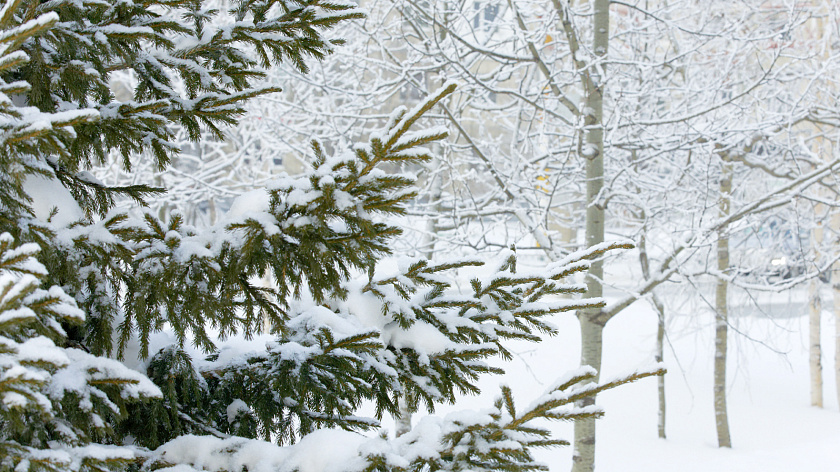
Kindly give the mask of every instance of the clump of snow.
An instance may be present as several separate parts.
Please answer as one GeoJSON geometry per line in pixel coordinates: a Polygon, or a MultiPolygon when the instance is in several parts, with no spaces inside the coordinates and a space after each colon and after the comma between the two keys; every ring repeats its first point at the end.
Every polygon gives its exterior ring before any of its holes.
{"type": "Polygon", "coordinates": [[[226,409],[227,419],[229,424],[233,424],[236,420],[237,416],[241,413],[247,413],[251,411],[249,406],[243,400],[236,398],[226,409]]]}
{"type": "Polygon", "coordinates": [[[433,326],[421,321],[417,321],[406,329],[401,327],[396,323],[390,324],[383,328],[382,333],[382,339],[385,344],[400,349],[406,348],[412,349],[422,356],[423,355],[439,354],[456,347],[455,343],[433,326]]]}
{"type": "MultiPolygon", "coordinates": [[[[208,436],[199,436],[189,435],[181,436],[161,446],[155,453],[163,461],[179,464],[189,464],[194,468],[213,472],[217,471],[246,470],[250,472],[346,472],[363,470],[367,464],[359,455],[359,448],[366,438],[358,434],[342,430],[323,429],[310,433],[293,446],[282,447],[267,442],[236,437],[225,439],[208,436]]],[[[186,472],[183,465],[179,469],[166,469],[175,472],[186,472]]]]}
{"type": "Polygon", "coordinates": [[[100,395],[101,393],[93,392],[92,384],[101,381],[116,379],[126,383],[121,390],[124,398],[140,399],[144,398],[163,397],[160,389],[150,380],[145,376],[127,367],[120,362],[115,360],[94,356],[78,349],[64,349],[70,362],[54,374],[49,389],[50,396],[59,401],[70,391],[79,394],[83,399],[93,395],[100,395]]]}
{"type": "Polygon", "coordinates": [[[49,221],[57,227],[65,227],[85,217],[84,212],[68,190],[56,179],[51,179],[38,175],[28,175],[23,185],[23,189],[32,200],[31,206],[36,218],[44,222],[49,221]],[[55,209],[56,213],[52,214],[55,209]]]}
{"type": "Polygon", "coordinates": [[[236,197],[232,203],[227,215],[228,219],[238,219],[242,217],[246,217],[254,213],[263,212],[269,212],[270,196],[264,189],[260,189],[247,192],[236,197]]]}
{"type": "Polygon", "coordinates": [[[197,351],[193,357],[195,366],[199,369],[212,369],[224,366],[235,365],[246,361],[249,357],[266,352],[266,347],[275,343],[276,339],[275,335],[263,334],[250,337],[239,334],[237,335],[228,337],[218,345],[219,349],[216,354],[217,356],[214,361],[207,361],[197,351]]]}
{"type": "Polygon", "coordinates": [[[22,343],[17,345],[17,359],[21,361],[36,363],[47,363],[58,366],[66,366],[70,364],[71,360],[63,349],[58,348],[51,340],[43,336],[31,338],[22,343]]]}
{"type": "Polygon", "coordinates": [[[367,438],[358,434],[342,430],[330,429],[319,429],[305,436],[291,448],[292,452],[288,458],[291,463],[295,464],[295,468],[301,472],[340,472],[356,470],[363,470],[367,463],[359,454],[359,448],[367,438]]]}

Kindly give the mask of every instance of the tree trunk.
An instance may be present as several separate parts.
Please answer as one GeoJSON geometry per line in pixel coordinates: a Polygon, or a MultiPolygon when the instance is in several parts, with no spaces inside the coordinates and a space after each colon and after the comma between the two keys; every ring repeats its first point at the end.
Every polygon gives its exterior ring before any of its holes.
{"type": "MultiPolygon", "coordinates": [[[[666,439],[666,408],[665,385],[665,375],[657,375],[658,391],[658,437],[662,439],[666,439]]],[[[655,358],[656,362],[661,363],[664,361],[665,314],[664,308],[657,298],[654,298],[654,303],[657,309],[658,315],[658,323],[656,349],[655,358]]]]}
{"type": "MultiPolygon", "coordinates": [[[[585,243],[588,248],[604,242],[604,209],[600,200],[604,179],[603,83],[605,79],[602,75],[606,70],[606,65],[602,63],[599,67],[591,67],[588,72],[588,80],[584,81],[586,87],[585,134],[585,148],[581,150],[586,162],[586,175],[587,179],[586,192],[586,214],[585,243]]],[[[581,364],[590,366],[597,370],[600,376],[604,321],[599,319],[600,310],[583,310],[578,313],[581,332],[581,364]]],[[[595,449],[595,421],[592,417],[575,422],[574,449],[572,472],[590,472],[594,471],[595,449]]],[[[593,33],[593,51],[597,60],[601,60],[606,57],[609,37],[609,0],[594,0],[593,33]]],[[[603,263],[599,259],[592,263],[587,280],[586,298],[602,297],[603,263]]],[[[590,398],[578,403],[579,407],[594,403],[595,398],[590,398]]]]}
{"type": "MultiPolygon", "coordinates": [[[[840,263],[835,262],[831,268],[830,277],[831,275],[831,285],[833,293],[833,306],[835,325],[835,354],[834,358],[835,374],[835,384],[838,406],[840,406],[840,263]]],[[[840,228],[840,215],[834,213],[830,219],[831,233],[836,235],[840,228]]]]}
{"type": "Polygon", "coordinates": [[[821,354],[821,344],[820,340],[821,330],[821,319],[822,305],[819,292],[821,281],[817,278],[813,278],[809,284],[809,352],[810,378],[811,406],[823,408],[823,388],[821,354]]]}
{"type": "MultiPolygon", "coordinates": [[[[409,399],[404,396],[399,399],[398,407],[399,407],[398,415],[395,419],[396,427],[396,436],[398,437],[411,431],[412,427],[412,417],[416,410],[410,406],[409,399]]],[[[438,230],[438,218],[434,217],[427,220],[426,228],[427,232],[424,238],[421,247],[423,249],[425,258],[429,260],[433,258],[437,239],[435,236],[438,230]]],[[[431,201],[435,202],[434,207],[436,215],[441,213],[440,208],[440,197],[442,193],[442,185],[440,176],[433,176],[434,181],[432,183],[430,195],[431,201]]]]}
{"type": "MultiPolygon", "coordinates": [[[[586,472],[594,470],[595,445],[596,435],[595,420],[591,418],[577,420],[574,425],[574,447],[572,472],[586,472]]],[[[600,372],[602,350],[603,326],[593,321],[585,315],[579,315],[582,341],[581,364],[591,366],[600,372]]],[[[577,407],[591,406],[596,402],[594,398],[590,397],[576,403],[577,407]]]]}
{"type": "MultiPolygon", "coordinates": [[[[662,363],[664,359],[665,317],[665,310],[664,305],[654,291],[651,295],[651,302],[658,316],[656,345],[654,355],[657,363],[662,363]]],[[[666,439],[666,430],[665,432],[666,418],[665,377],[665,375],[657,376],[658,390],[658,438],[666,439]]],[[[650,279],[650,264],[646,246],[646,235],[647,227],[642,230],[638,245],[641,269],[643,277],[646,281],[650,279]]]]}
{"type": "MultiPolygon", "coordinates": [[[[720,274],[716,282],[715,306],[716,310],[715,325],[714,394],[714,406],[717,432],[719,447],[731,447],[731,443],[726,402],[726,371],[727,349],[728,313],[728,282],[724,277],[729,270],[729,249],[728,228],[723,227],[718,233],[717,250],[717,267],[720,274]]],[[[723,162],[720,184],[720,199],[719,208],[721,217],[724,218],[730,214],[730,196],[732,185],[732,164],[728,162],[723,162]]]]}
{"type": "MultiPolygon", "coordinates": [[[[822,302],[820,296],[821,281],[818,277],[811,279],[809,286],[809,354],[811,405],[817,407],[823,408],[823,387],[821,353],[821,324],[822,302]]],[[[815,256],[815,260],[819,260],[819,249],[822,242],[823,230],[819,223],[812,233],[811,244],[815,256]]]]}

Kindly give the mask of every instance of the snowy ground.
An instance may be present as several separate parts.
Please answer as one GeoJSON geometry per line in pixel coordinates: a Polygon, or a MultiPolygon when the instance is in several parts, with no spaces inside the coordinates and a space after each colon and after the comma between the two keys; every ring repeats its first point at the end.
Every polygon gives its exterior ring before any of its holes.
{"type": "MultiPolygon", "coordinates": [[[[834,320],[827,310],[823,314],[823,357],[825,392],[825,409],[809,407],[806,307],[800,294],[767,297],[758,305],[775,316],[772,320],[755,310],[735,303],[731,311],[741,314],[734,319],[729,342],[729,410],[733,449],[717,449],[712,404],[712,360],[713,332],[710,314],[701,309],[683,309],[687,312],[674,317],[669,325],[671,347],[667,348],[667,440],[657,439],[657,396],[655,379],[646,379],[601,395],[597,403],[606,409],[606,416],[598,422],[596,469],[600,471],[689,472],[697,471],[826,472],[840,471],[840,423],[833,371],[834,320]]],[[[576,320],[570,315],[555,320],[562,334],[539,346],[523,346],[503,381],[513,387],[519,402],[527,403],[559,374],[577,366],[579,345],[576,320]]],[[[610,378],[652,364],[657,319],[646,302],[638,302],[612,320],[606,328],[603,376],[610,378]]],[[[541,454],[540,459],[548,463],[553,471],[566,471],[570,469],[572,450],[568,447],[541,454]]],[[[500,379],[491,377],[475,407],[485,405],[496,393],[500,379]]],[[[558,425],[558,436],[572,440],[572,425],[558,425]]],[[[830,306],[830,294],[826,294],[825,306],[830,306]]]]}

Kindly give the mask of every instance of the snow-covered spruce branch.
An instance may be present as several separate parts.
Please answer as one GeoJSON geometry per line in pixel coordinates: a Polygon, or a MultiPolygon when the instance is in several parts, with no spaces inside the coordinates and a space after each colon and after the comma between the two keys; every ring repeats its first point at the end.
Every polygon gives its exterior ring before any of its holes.
{"type": "Polygon", "coordinates": [[[536,332],[554,334],[554,328],[542,320],[551,314],[604,305],[601,299],[573,300],[545,299],[557,294],[583,292],[582,286],[561,283],[560,279],[590,267],[582,258],[573,258],[564,264],[553,264],[538,272],[517,272],[515,253],[509,251],[500,255],[498,267],[494,269],[481,262],[469,259],[440,265],[430,265],[424,260],[402,260],[400,266],[404,268],[394,275],[374,276],[363,288],[363,294],[369,294],[377,304],[368,310],[383,313],[378,323],[383,328],[383,339],[397,359],[393,364],[409,399],[423,399],[430,410],[439,401],[454,401],[454,391],[475,392],[473,382],[478,373],[490,371],[480,360],[499,353],[506,358],[510,355],[502,343],[505,339],[540,340],[536,332]],[[483,274],[470,278],[470,291],[463,293],[453,290],[452,277],[447,277],[442,271],[460,268],[468,273],[483,274]],[[422,373],[425,364],[437,373],[431,376],[422,373]]]}
{"type": "MultiPolygon", "coordinates": [[[[353,268],[364,269],[387,248],[387,242],[401,229],[375,220],[377,215],[401,213],[414,192],[411,188],[414,179],[404,175],[389,175],[376,168],[386,162],[420,162],[430,158],[423,146],[446,135],[441,128],[411,133],[408,128],[416,118],[453,89],[449,87],[410,113],[400,110],[381,136],[372,138],[371,143],[341,157],[327,157],[318,146],[314,146],[318,164],[312,175],[277,179],[263,195],[253,195],[225,220],[206,230],[186,225],[182,216],[174,213],[168,222],[159,221],[157,216],[147,212],[141,221],[119,214],[88,226],[81,225],[59,231],[67,254],[64,271],[76,264],[89,264],[85,257],[101,262],[111,257],[110,269],[89,282],[94,285],[111,285],[108,289],[89,287],[90,293],[118,292],[123,283],[128,287],[119,329],[119,353],[134,333],[141,333],[141,355],[148,355],[146,340],[164,318],[172,321],[179,339],[184,342],[189,331],[196,344],[212,350],[212,342],[206,334],[206,314],[225,328],[222,335],[241,329],[252,333],[263,329],[267,319],[277,326],[282,326],[284,306],[291,293],[300,293],[304,282],[303,271],[317,270],[307,274],[308,289],[319,300],[338,289],[340,280],[353,268]],[[71,254],[91,243],[110,244],[115,252],[89,253],[81,258],[71,254]],[[255,286],[249,278],[273,271],[278,287],[270,289],[255,286]],[[191,281],[202,281],[190,292],[172,292],[165,287],[191,281]],[[120,261],[127,266],[113,265],[113,261],[120,261]],[[231,270],[242,275],[230,277],[231,270]]],[[[104,310],[102,322],[109,326],[118,310],[104,310]]],[[[109,340],[93,343],[101,347],[111,346],[109,340]]],[[[96,297],[85,302],[92,308],[96,297]]]]}
{"type": "Polygon", "coordinates": [[[664,374],[664,369],[657,367],[599,384],[587,383],[595,374],[590,368],[584,368],[566,375],[524,409],[517,410],[510,388],[502,387],[500,396],[490,409],[453,412],[443,417],[424,417],[413,430],[397,438],[376,437],[366,438],[350,432],[334,431],[320,431],[292,446],[280,447],[242,438],[226,438],[184,436],[167,443],[148,456],[143,468],[148,471],[162,466],[187,466],[192,469],[212,472],[280,466],[303,472],[316,472],[311,467],[311,447],[323,448],[326,442],[335,446],[320,467],[340,464],[342,470],[364,472],[382,471],[405,472],[419,472],[423,470],[455,471],[467,469],[485,471],[512,470],[540,471],[549,470],[546,465],[536,461],[532,454],[535,449],[568,445],[568,441],[552,438],[549,429],[534,423],[539,420],[572,421],[580,418],[603,416],[603,411],[595,406],[580,408],[572,406],[576,400],[647,377],[664,374]]]}
{"type": "Polygon", "coordinates": [[[124,418],[127,404],[161,397],[161,391],[146,377],[114,360],[96,357],[82,350],[66,347],[68,339],[65,328],[79,326],[86,316],[60,287],[40,288],[41,282],[47,275],[46,268],[34,258],[40,251],[39,246],[31,243],[18,245],[7,232],[0,236],[0,379],[0,426],[0,468],[8,469],[21,468],[54,472],[63,471],[108,470],[120,468],[137,459],[133,449],[116,445],[86,444],[92,441],[116,437],[114,426],[117,420],[124,418]],[[33,440],[32,438],[49,438],[49,442],[33,440]]]}
{"type": "Polygon", "coordinates": [[[384,413],[396,414],[398,400],[404,397],[415,411],[421,401],[432,412],[436,404],[454,402],[458,393],[478,393],[476,382],[481,374],[504,372],[485,363],[487,358],[499,355],[510,357],[502,342],[512,339],[539,341],[538,332],[553,334],[555,329],[542,319],[554,313],[604,305],[602,300],[543,300],[560,293],[583,292],[583,286],[563,284],[561,278],[588,269],[588,262],[573,257],[565,264],[553,264],[541,272],[517,272],[515,254],[511,251],[502,255],[494,265],[478,260],[455,260],[441,264],[430,264],[427,260],[404,258],[396,262],[397,267],[379,266],[370,274],[346,282],[341,288],[345,298],[328,299],[325,307],[301,300],[291,303],[281,334],[264,352],[244,353],[235,360],[223,362],[211,355],[210,364],[200,370],[208,386],[202,390],[212,404],[224,398],[237,399],[251,406],[231,416],[229,427],[218,421],[218,430],[248,437],[269,435],[282,443],[294,443],[298,438],[326,426],[365,430],[379,425],[375,418],[359,418],[353,414],[363,400],[373,400],[378,416],[384,413]],[[454,283],[456,270],[476,273],[468,287],[459,290],[454,283]],[[297,425],[294,431],[272,419],[277,413],[297,425]]]}
{"type": "Polygon", "coordinates": [[[586,366],[569,373],[554,383],[543,396],[533,401],[529,407],[517,416],[509,389],[503,388],[503,397],[507,411],[511,418],[508,428],[515,428],[537,418],[545,418],[553,420],[573,420],[578,418],[592,416],[599,417],[603,415],[603,411],[598,408],[573,408],[562,412],[555,409],[568,405],[573,405],[584,398],[592,397],[603,391],[647,377],[666,374],[664,366],[659,365],[650,369],[638,371],[626,376],[621,377],[605,382],[596,383],[592,382],[597,373],[590,367],[586,366]]]}

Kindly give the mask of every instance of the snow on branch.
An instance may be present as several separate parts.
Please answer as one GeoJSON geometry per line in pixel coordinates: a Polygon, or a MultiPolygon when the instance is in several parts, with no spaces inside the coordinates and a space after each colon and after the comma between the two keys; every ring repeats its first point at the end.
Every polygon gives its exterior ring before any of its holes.
{"type": "Polygon", "coordinates": [[[586,384],[596,374],[590,369],[581,369],[565,375],[545,394],[520,411],[516,407],[510,388],[503,386],[499,397],[491,408],[480,410],[464,410],[451,413],[444,417],[424,416],[411,431],[397,438],[367,437],[341,430],[318,430],[308,435],[295,445],[281,447],[255,440],[201,436],[183,436],[165,444],[148,456],[144,470],[194,471],[218,472],[245,468],[251,471],[272,470],[297,470],[301,472],[364,471],[418,472],[425,470],[457,471],[466,469],[483,471],[506,470],[547,471],[548,467],[533,458],[534,449],[568,445],[568,441],[553,438],[547,428],[538,425],[539,420],[569,421],[587,417],[600,417],[604,412],[596,406],[566,408],[576,401],[617,386],[664,373],[662,366],[655,367],[600,384],[586,384]],[[323,454],[325,445],[330,445],[329,454],[323,454]]]}

